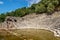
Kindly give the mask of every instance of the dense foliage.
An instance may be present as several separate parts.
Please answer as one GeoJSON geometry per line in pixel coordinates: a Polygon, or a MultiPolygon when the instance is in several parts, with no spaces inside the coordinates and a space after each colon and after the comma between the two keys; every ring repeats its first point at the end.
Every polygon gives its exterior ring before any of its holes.
{"type": "Polygon", "coordinates": [[[15,9],[17,10],[10,12],[5,13],[7,14],[1,14],[0,17],[0,22],[3,22],[5,20],[6,16],[10,16],[21,17],[31,13],[42,13],[47,12],[45,13],[50,13],[54,12],[55,9],[58,5],[59,7],[60,1],[60,0],[41,0],[39,3],[35,4],[34,4],[30,7],[26,8],[26,7],[15,9]]]}

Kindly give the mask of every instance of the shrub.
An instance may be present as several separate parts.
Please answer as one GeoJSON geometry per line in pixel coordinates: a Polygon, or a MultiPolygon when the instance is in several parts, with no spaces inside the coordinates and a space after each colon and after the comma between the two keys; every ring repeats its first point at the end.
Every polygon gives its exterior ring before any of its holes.
{"type": "Polygon", "coordinates": [[[47,11],[46,10],[45,5],[43,4],[39,4],[41,5],[37,5],[35,8],[35,11],[39,13],[47,11]]]}
{"type": "Polygon", "coordinates": [[[54,11],[55,7],[52,3],[49,3],[47,8],[47,12],[50,13],[52,13],[54,11]]]}

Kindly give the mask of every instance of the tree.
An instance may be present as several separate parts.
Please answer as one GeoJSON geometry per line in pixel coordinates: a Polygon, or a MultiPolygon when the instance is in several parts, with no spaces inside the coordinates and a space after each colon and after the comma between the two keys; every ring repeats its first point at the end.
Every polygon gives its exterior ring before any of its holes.
{"type": "Polygon", "coordinates": [[[41,5],[37,5],[35,8],[35,11],[39,13],[47,11],[46,10],[45,5],[43,4],[39,4],[41,5]]]}
{"type": "Polygon", "coordinates": [[[59,3],[59,1],[57,0],[52,0],[52,4],[55,6],[57,6],[59,3]]]}
{"type": "Polygon", "coordinates": [[[60,0],[58,0],[59,2],[60,5],[60,0]]]}
{"type": "Polygon", "coordinates": [[[0,17],[0,22],[4,22],[6,17],[6,15],[5,14],[1,14],[0,17]]]}
{"type": "Polygon", "coordinates": [[[50,13],[52,13],[54,11],[55,7],[52,3],[49,3],[47,8],[47,12],[50,13]]]}
{"type": "Polygon", "coordinates": [[[53,1],[50,0],[41,0],[41,4],[42,3],[45,5],[47,5],[53,1]]]}

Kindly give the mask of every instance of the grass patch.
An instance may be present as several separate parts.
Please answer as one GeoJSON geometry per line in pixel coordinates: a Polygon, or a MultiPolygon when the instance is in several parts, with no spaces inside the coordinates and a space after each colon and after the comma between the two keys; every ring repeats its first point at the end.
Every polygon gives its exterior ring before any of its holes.
{"type": "Polygon", "coordinates": [[[18,36],[12,35],[13,34],[9,35],[2,35],[1,34],[0,39],[4,38],[2,39],[6,40],[60,40],[60,38],[56,37],[55,37],[53,33],[47,30],[41,30],[29,29],[22,29],[20,30],[11,30],[14,32],[18,34],[18,36]]]}

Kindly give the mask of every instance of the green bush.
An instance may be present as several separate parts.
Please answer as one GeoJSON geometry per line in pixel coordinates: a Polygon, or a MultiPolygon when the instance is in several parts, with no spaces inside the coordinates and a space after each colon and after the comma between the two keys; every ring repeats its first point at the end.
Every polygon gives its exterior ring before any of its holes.
{"type": "Polygon", "coordinates": [[[54,11],[55,7],[52,3],[49,3],[47,8],[47,12],[50,13],[52,13],[54,11]]]}
{"type": "Polygon", "coordinates": [[[41,4],[42,3],[45,5],[47,5],[53,1],[50,0],[41,0],[41,4]]]}
{"type": "Polygon", "coordinates": [[[59,3],[59,1],[57,0],[52,0],[52,4],[55,6],[57,6],[59,3]]]}
{"type": "Polygon", "coordinates": [[[43,4],[39,4],[41,5],[37,5],[35,8],[35,11],[39,13],[47,11],[46,10],[45,5],[43,4]]]}
{"type": "Polygon", "coordinates": [[[0,22],[4,22],[6,17],[6,15],[5,14],[1,14],[0,17],[0,22]]]}

